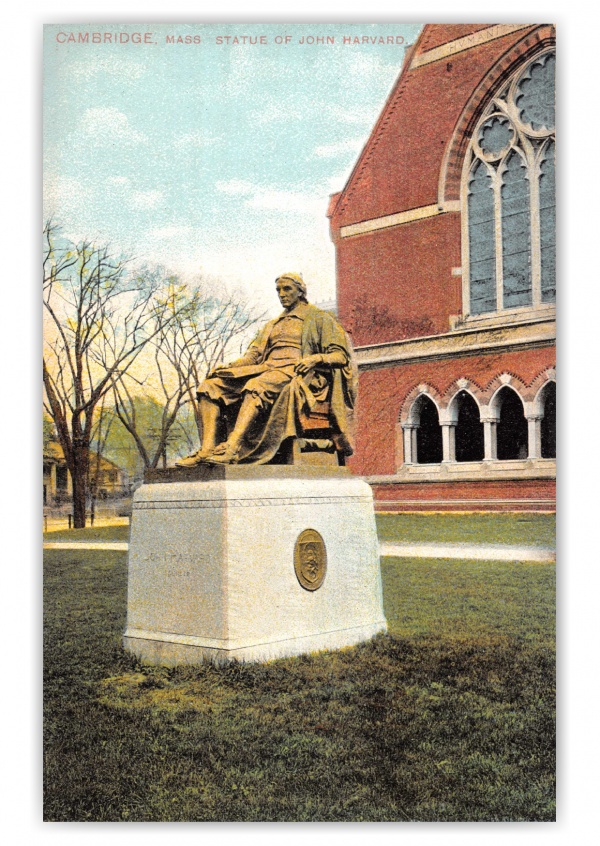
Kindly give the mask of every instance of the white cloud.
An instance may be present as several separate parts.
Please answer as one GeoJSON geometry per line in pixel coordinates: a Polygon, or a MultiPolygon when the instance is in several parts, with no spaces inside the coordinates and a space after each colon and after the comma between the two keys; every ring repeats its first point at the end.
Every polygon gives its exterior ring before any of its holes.
{"type": "Polygon", "coordinates": [[[229,232],[191,225],[184,219],[174,219],[159,226],[140,231],[136,240],[137,253],[144,256],[145,261],[165,266],[184,277],[197,275],[222,282],[231,290],[241,289],[260,310],[266,309],[272,315],[279,313],[280,307],[274,288],[274,279],[283,272],[292,271],[302,272],[309,288],[309,298],[312,303],[332,299],[335,294],[335,258],[325,213],[328,199],[303,196],[304,200],[292,199],[300,204],[313,203],[318,209],[318,216],[307,215],[299,222],[297,214],[270,214],[268,210],[290,205],[290,192],[280,191],[267,196],[261,191],[258,201],[269,207],[262,215],[259,208],[248,208],[244,225],[229,232]]]}
{"type": "Polygon", "coordinates": [[[221,181],[216,182],[215,186],[217,190],[223,193],[231,195],[247,195],[251,194],[255,191],[255,187],[249,181],[233,179],[225,182],[221,181]]]}
{"type": "Polygon", "coordinates": [[[185,276],[200,272],[202,268],[202,261],[206,253],[206,236],[204,230],[186,223],[175,222],[139,232],[139,242],[142,253],[147,261],[168,267],[177,273],[185,276]]]}
{"type": "Polygon", "coordinates": [[[309,299],[313,303],[333,298],[335,294],[335,263],[333,246],[329,238],[325,220],[299,231],[293,225],[285,226],[279,221],[277,226],[265,229],[259,239],[255,233],[245,241],[242,236],[237,243],[207,244],[197,258],[204,272],[222,279],[231,287],[240,287],[258,307],[267,309],[274,315],[280,312],[280,306],[275,294],[274,281],[281,273],[293,271],[301,272],[308,285],[309,299]]]}
{"type": "Polygon", "coordinates": [[[349,177],[354,164],[352,161],[352,165],[345,170],[327,179],[324,185],[324,187],[329,195],[334,194],[340,191],[344,188],[349,177]]]}
{"type": "Polygon", "coordinates": [[[184,239],[188,239],[193,232],[193,228],[188,225],[179,225],[173,224],[151,230],[150,235],[151,240],[159,240],[164,241],[184,239]]]}
{"type": "Polygon", "coordinates": [[[117,198],[117,202],[124,203],[130,208],[139,209],[155,209],[163,203],[164,199],[164,192],[156,189],[142,190],[135,190],[133,186],[132,180],[128,177],[122,175],[108,177],[106,183],[109,188],[117,198]]]}
{"type": "Polygon", "coordinates": [[[110,186],[121,186],[125,187],[130,185],[131,181],[129,177],[123,176],[112,176],[107,179],[107,184],[110,186]]]}
{"type": "Polygon", "coordinates": [[[276,190],[257,187],[254,192],[245,202],[247,207],[287,212],[313,213],[318,215],[319,209],[323,210],[323,199],[319,196],[304,193],[297,191],[276,190]]]}
{"type": "Polygon", "coordinates": [[[260,109],[253,112],[251,117],[257,124],[261,125],[278,122],[284,122],[288,123],[305,119],[307,110],[296,104],[291,103],[287,103],[284,109],[278,102],[267,101],[260,109]]]}
{"type": "Polygon", "coordinates": [[[273,211],[291,212],[320,215],[327,204],[326,191],[309,193],[291,189],[279,189],[269,188],[254,184],[248,181],[232,179],[226,182],[217,182],[215,187],[221,192],[233,196],[243,197],[244,206],[255,209],[263,209],[273,211]]]}
{"type": "Polygon", "coordinates": [[[79,127],[79,134],[81,139],[86,145],[101,146],[115,145],[130,146],[146,143],[147,139],[145,135],[139,132],[132,127],[126,114],[114,107],[94,107],[86,110],[81,119],[79,127]]]}
{"type": "MultiPolygon", "coordinates": [[[[43,196],[44,218],[53,217],[63,225],[67,224],[71,226],[77,221],[77,229],[81,228],[81,222],[86,220],[93,201],[93,190],[85,179],[78,179],[46,171],[43,186],[43,196]]],[[[84,237],[89,237],[89,232],[88,236],[79,233],[74,240],[84,237]]]]}
{"type": "Polygon", "coordinates": [[[356,80],[361,79],[367,80],[387,78],[395,79],[399,75],[402,64],[402,60],[390,62],[385,60],[379,55],[366,52],[354,52],[352,55],[352,60],[348,62],[347,69],[348,74],[356,80]]]}
{"type": "Polygon", "coordinates": [[[138,209],[153,209],[158,207],[164,201],[164,193],[158,190],[149,190],[147,191],[139,191],[133,192],[127,203],[132,207],[138,209]]]}
{"type": "Polygon", "coordinates": [[[356,105],[351,108],[345,108],[338,104],[330,104],[325,106],[324,110],[329,120],[340,123],[364,126],[367,132],[373,122],[373,109],[359,110],[356,105]]]}
{"type": "Polygon", "coordinates": [[[364,144],[366,139],[364,137],[347,139],[329,144],[317,146],[314,151],[315,156],[321,158],[332,158],[349,153],[358,154],[364,144]]]}
{"type": "Polygon", "coordinates": [[[44,176],[43,187],[44,215],[54,214],[56,209],[60,208],[63,197],[76,194],[81,186],[78,180],[63,176],[46,172],[44,176]]]}

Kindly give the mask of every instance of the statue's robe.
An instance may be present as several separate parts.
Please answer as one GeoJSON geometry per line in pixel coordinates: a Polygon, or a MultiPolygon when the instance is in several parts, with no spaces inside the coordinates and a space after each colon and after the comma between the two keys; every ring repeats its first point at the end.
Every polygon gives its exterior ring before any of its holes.
{"type": "Polygon", "coordinates": [[[244,439],[240,447],[237,460],[241,463],[265,464],[271,461],[286,438],[301,434],[300,412],[308,413],[318,401],[328,401],[330,405],[329,419],[333,434],[341,435],[348,454],[352,452],[351,412],[354,407],[357,389],[357,370],[351,343],[345,331],[334,316],[310,304],[299,303],[296,308],[265,324],[242,358],[227,367],[219,368],[198,389],[199,396],[204,395],[224,405],[230,405],[242,398],[245,392],[249,392],[259,400],[265,412],[244,439]],[[301,316],[302,325],[298,356],[295,361],[274,361],[271,340],[277,323],[290,314],[301,316]],[[332,355],[341,363],[320,365],[303,377],[294,373],[295,366],[301,358],[317,354],[332,355]]]}

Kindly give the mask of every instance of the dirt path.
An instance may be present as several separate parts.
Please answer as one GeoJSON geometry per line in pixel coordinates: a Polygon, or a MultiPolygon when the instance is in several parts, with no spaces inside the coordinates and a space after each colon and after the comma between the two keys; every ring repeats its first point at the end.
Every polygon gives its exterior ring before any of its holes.
{"type": "MultiPolygon", "coordinates": [[[[509,561],[555,562],[556,556],[554,549],[540,547],[496,545],[476,545],[455,543],[445,544],[384,543],[380,543],[380,556],[385,557],[455,559],[509,561]]],[[[82,542],[44,542],[44,549],[128,551],[130,545],[126,542],[82,542]]]]}

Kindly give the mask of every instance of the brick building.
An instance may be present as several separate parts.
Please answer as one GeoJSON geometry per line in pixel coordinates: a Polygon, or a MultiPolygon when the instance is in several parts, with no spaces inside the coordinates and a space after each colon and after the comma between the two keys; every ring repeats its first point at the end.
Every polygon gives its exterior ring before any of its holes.
{"type": "Polygon", "coordinates": [[[343,191],[332,197],[328,214],[336,251],[338,314],[357,348],[360,377],[356,451],[350,466],[371,481],[379,507],[397,510],[553,510],[555,498],[555,248],[554,111],[555,30],[551,25],[453,25],[426,25],[414,46],[407,52],[401,73],[343,191]]]}

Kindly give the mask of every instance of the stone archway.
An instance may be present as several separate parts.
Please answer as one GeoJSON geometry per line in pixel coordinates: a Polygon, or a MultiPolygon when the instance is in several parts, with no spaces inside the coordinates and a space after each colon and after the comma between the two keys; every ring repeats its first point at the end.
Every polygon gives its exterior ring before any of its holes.
{"type": "Polygon", "coordinates": [[[479,407],[473,396],[467,390],[461,390],[452,401],[456,408],[455,449],[455,460],[459,462],[480,461],[484,459],[484,429],[481,420],[479,407]]]}
{"type": "Polygon", "coordinates": [[[439,420],[439,413],[437,407],[431,398],[424,394],[415,401],[413,408],[413,419],[418,421],[416,428],[416,464],[428,464],[441,463],[443,455],[442,432],[439,420]]]}
{"type": "Polygon", "coordinates": [[[513,460],[526,459],[528,455],[528,425],[525,417],[523,403],[520,397],[514,389],[508,386],[503,386],[494,397],[494,406],[497,412],[496,441],[496,456],[498,460],[513,460]]]}
{"type": "Polygon", "coordinates": [[[543,410],[543,415],[541,419],[541,458],[556,458],[556,383],[552,381],[542,388],[541,402],[543,410]]]}

